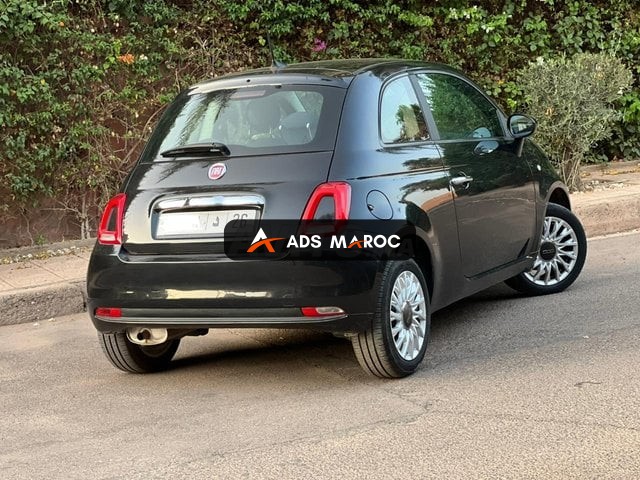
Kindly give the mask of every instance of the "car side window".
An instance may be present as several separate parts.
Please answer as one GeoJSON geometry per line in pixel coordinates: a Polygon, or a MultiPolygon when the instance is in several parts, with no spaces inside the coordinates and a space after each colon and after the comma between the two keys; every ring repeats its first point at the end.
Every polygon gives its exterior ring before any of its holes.
{"type": "Polygon", "coordinates": [[[419,86],[429,106],[441,140],[448,140],[474,138],[503,137],[504,132],[500,122],[496,108],[474,87],[465,81],[451,75],[433,73],[416,75],[419,86]]]}
{"type": "Polygon", "coordinates": [[[431,138],[416,94],[409,77],[402,77],[389,83],[383,91],[380,112],[380,123],[381,137],[384,143],[394,144],[429,140],[431,138]]]}

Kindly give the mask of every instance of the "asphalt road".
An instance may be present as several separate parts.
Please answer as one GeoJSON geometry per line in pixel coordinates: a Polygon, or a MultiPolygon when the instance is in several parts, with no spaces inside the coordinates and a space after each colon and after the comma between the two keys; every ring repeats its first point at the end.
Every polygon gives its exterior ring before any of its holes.
{"type": "Polygon", "coordinates": [[[327,335],[291,331],[221,330],[182,342],[173,370],[161,374],[141,376],[119,373],[101,355],[92,326],[84,314],[31,324],[0,327],[0,479],[69,478],[318,478],[640,478],[640,234],[593,240],[583,276],[567,292],[550,297],[524,298],[500,285],[434,315],[430,348],[422,368],[409,379],[386,381],[364,376],[354,359],[349,342],[327,335]]]}

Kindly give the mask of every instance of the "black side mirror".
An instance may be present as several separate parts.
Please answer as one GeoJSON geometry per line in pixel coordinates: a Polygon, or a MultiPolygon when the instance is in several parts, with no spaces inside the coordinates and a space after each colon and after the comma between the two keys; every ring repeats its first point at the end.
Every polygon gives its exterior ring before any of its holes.
{"type": "Polygon", "coordinates": [[[517,139],[524,138],[533,134],[536,128],[536,121],[532,118],[528,116],[520,114],[513,114],[508,119],[508,126],[509,130],[513,137],[517,139]]]}

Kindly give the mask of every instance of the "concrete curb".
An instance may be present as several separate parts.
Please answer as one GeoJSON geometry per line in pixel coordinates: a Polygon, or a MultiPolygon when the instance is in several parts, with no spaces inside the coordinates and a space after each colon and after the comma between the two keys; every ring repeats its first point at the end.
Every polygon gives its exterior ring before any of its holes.
{"type": "Polygon", "coordinates": [[[575,207],[575,214],[582,220],[587,237],[593,237],[640,229],[640,197],[632,202],[621,205],[612,204],[608,205],[585,206],[575,207]]]}
{"type": "Polygon", "coordinates": [[[85,285],[83,281],[69,283],[65,282],[10,292],[0,294],[0,306],[4,314],[0,317],[0,326],[40,321],[61,316],[79,313],[85,310],[85,285]]]}
{"type": "Polygon", "coordinates": [[[596,194],[587,194],[577,195],[572,198],[574,212],[582,221],[587,237],[592,237],[640,229],[640,185],[623,189],[614,196],[610,195],[604,200],[599,201],[595,198],[588,196],[596,194]]]}

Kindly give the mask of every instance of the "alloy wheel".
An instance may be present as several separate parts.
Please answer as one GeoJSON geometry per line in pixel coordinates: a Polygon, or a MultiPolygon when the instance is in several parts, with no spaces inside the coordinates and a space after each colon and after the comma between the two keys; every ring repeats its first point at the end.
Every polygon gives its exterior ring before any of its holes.
{"type": "Polygon", "coordinates": [[[525,273],[526,278],[537,285],[544,286],[555,285],[564,280],[573,270],[577,262],[579,245],[576,233],[570,225],[563,219],[553,216],[547,216],[545,219],[539,253],[531,270],[525,273]]]}
{"type": "Polygon", "coordinates": [[[396,350],[404,360],[410,361],[416,358],[420,352],[426,336],[427,320],[426,302],[421,282],[413,272],[405,270],[396,279],[392,288],[390,304],[390,316],[391,332],[396,350]]]}

